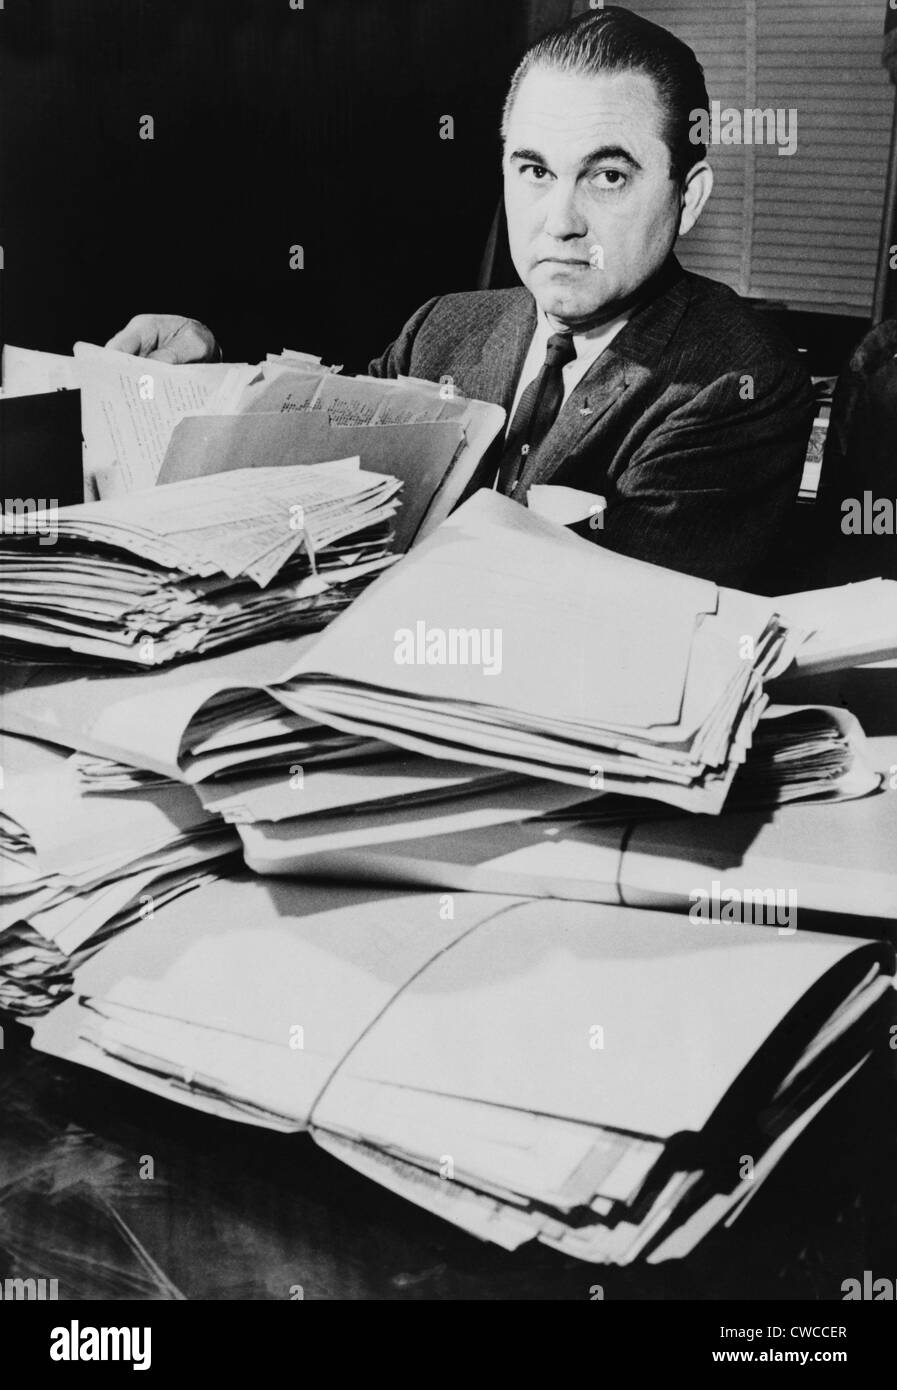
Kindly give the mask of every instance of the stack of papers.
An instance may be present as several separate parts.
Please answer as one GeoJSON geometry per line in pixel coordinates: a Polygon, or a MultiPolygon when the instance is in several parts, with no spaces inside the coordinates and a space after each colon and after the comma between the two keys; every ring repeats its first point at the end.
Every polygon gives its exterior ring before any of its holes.
{"type": "Polygon", "coordinates": [[[240,848],[235,834],[202,809],[188,787],[176,786],[121,795],[84,795],[63,751],[6,736],[3,740],[4,784],[0,806],[0,1007],[19,1014],[40,1013],[68,991],[73,963],[98,948],[116,932],[154,911],[170,899],[209,880],[240,848]]]}
{"type": "Polygon", "coordinates": [[[483,456],[506,422],[500,406],[461,397],[450,380],[442,385],[407,377],[386,380],[346,377],[311,354],[286,351],[257,364],[195,363],[178,365],[139,357],[81,342],[70,358],[10,347],[3,348],[3,396],[80,387],[85,498],[111,498],[165,483],[238,468],[321,462],[359,453],[368,471],[396,473],[411,485],[411,504],[398,520],[399,550],[444,517],[479,477],[483,456]]]}
{"type": "Polygon", "coordinates": [[[897,919],[897,796],[881,788],[858,723],[835,704],[769,705],[766,682],[897,654],[897,585],[883,581],[781,599],[758,598],[619,556],[489,491],[465,497],[504,413],[429,382],[342,377],[306,354],[284,352],[259,365],[176,368],[80,346],[75,364],[10,357],[13,385],[40,379],[83,389],[89,473],[102,502],[3,520],[0,627],[17,660],[3,675],[3,728],[73,750],[6,737],[0,824],[0,1006],[35,1021],[35,1046],[206,1112],[282,1131],[306,1130],[332,1155],[412,1201],[509,1250],[535,1239],[573,1257],[607,1264],[678,1257],[742,1211],[784,1151],[879,1043],[893,958],[882,943],[809,931],[803,912],[843,913],[836,930],[870,933],[868,918],[897,919]],[[235,851],[266,881],[233,870],[235,851]]]}
{"type": "Polygon", "coordinates": [[[546,783],[529,782],[528,787],[475,791],[466,800],[387,812],[367,811],[315,819],[237,825],[247,865],[259,874],[400,885],[661,908],[677,913],[799,931],[805,924],[870,931],[873,923],[897,921],[897,792],[888,790],[851,804],[837,801],[813,806],[785,805],[772,812],[727,812],[721,816],[657,815],[649,820],[638,805],[631,817],[599,817],[600,801],[549,801],[546,783]]]}
{"type": "Polygon", "coordinates": [[[22,515],[4,515],[0,565],[4,593],[0,605],[0,637],[34,648],[59,648],[94,657],[157,665],[181,656],[323,625],[390,561],[390,525],[400,484],[393,478],[364,472],[351,459],[329,464],[246,470],[173,484],[111,500],[22,515]]]}
{"type": "MultiPolygon", "coordinates": [[[[823,802],[852,800],[867,796],[880,788],[884,776],[873,767],[874,758],[860,722],[845,708],[826,706],[790,706],[777,704],[768,706],[757,724],[751,749],[735,777],[725,805],[725,814],[745,810],[767,809],[797,801],[823,802]]],[[[570,815],[597,823],[619,819],[631,822],[638,818],[657,819],[660,813],[656,803],[610,794],[577,807],[570,815]]]]}
{"type": "Polygon", "coordinates": [[[408,1199],[509,1250],[535,1239],[584,1261],[624,1264],[641,1254],[654,1262],[686,1253],[712,1228],[737,1216],[799,1132],[885,1037],[891,954],[882,944],[804,932],[788,937],[731,924],[713,927],[627,909],[464,895],[453,901],[427,894],[357,892],[237,879],[202,888],[198,903],[172,904],[112,943],[77,971],[76,995],[35,1025],[34,1046],[212,1114],[285,1131],[306,1129],[334,1155],[408,1199]]]}
{"type": "MultiPolygon", "coordinates": [[[[386,792],[382,763],[389,760],[409,793],[474,784],[497,785],[516,780],[512,775],[476,765],[447,764],[417,755],[400,753],[388,744],[340,731],[289,711],[270,692],[313,638],[306,636],[291,641],[280,639],[206,657],[199,663],[175,664],[140,673],[8,663],[0,680],[4,727],[16,734],[58,742],[81,753],[75,764],[79,778],[111,791],[126,785],[153,785],[145,778],[210,785],[209,804],[247,789],[253,809],[249,818],[279,819],[288,812],[297,816],[318,800],[323,785],[312,773],[326,765],[347,774],[342,786],[347,796],[379,801],[386,792]]],[[[401,794],[398,782],[389,795],[401,794]]]]}
{"type": "MultiPolygon", "coordinates": [[[[762,681],[786,669],[806,630],[785,635],[775,615],[779,601],[740,594],[601,550],[491,493],[479,492],[318,637],[259,643],[193,664],[124,676],[21,665],[7,670],[3,688],[5,726],[16,732],[56,740],[82,752],[189,782],[228,781],[254,773],[269,781],[272,810],[265,812],[261,783],[254,791],[252,820],[284,820],[284,780],[318,762],[358,760],[360,788],[367,768],[390,748],[512,775],[561,780],[584,791],[621,794],[699,812],[808,799],[865,795],[879,780],[865,764],[860,726],[842,711],[790,706],[767,713],[753,759],[746,764],[755,726],[767,704],[762,681]]],[[[609,796],[605,813],[618,814],[609,796]]]]}
{"type": "Polygon", "coordinates": [[[790,665],[791,648],[772,601],[746,595],[605,551],[492,492],[480,491],[407,555],[305,652],[273,692],[289,709],[359,736],[377,737],[417,752],[474,762],[588,788],[639,795],[695,811],[719,812],[766,701],[762,682],[790,665]]]}
{"type": "Polygon", "coordinates": [[[236,368],[198,415],[184,419],[174,428],[157,481],[164,482],[240,467],[296,461],[316,462],[356,452],[367,469],[395,473],[406,482],[407,505],[399,520],[399,549],[406,550],[416,537],[426,535],[470,490],[487,480],[482,473],[483,458],[505,423],[505,411],[499,406],[461,396],[450,381],[442,385],[416,378],[347,377],[304,355],[294,354],[254,367],[236,368]]]}
{"type": "Polygon", "coordinates": [[[109,664],[78,668],[7,662],[0,677],[4,727],[13,733],[60,743],[78,751],[180,781],[197,782],[213,777],[270,770],[292,777],[313,764],[362,752],[393,751],[379,741],[365,740],[309,720],[284,708],[268,691],[287,671],[312,638],[277,639],[206,656],[199,662],[177,663],[137,672],[109,664]]]}

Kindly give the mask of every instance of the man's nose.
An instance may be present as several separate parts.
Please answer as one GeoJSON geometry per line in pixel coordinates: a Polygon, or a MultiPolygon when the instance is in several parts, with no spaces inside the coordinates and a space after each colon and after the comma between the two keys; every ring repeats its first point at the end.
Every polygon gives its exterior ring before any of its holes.
{"type": "Polygon", "coordinates": [[[547,205],[543,204],[545,215],[543,229],[545,233],[559,240],[585,237],[588,233],[588,222],[581,209],[575,183],[563,181],[559,179],[548,196],[547,205]]]}

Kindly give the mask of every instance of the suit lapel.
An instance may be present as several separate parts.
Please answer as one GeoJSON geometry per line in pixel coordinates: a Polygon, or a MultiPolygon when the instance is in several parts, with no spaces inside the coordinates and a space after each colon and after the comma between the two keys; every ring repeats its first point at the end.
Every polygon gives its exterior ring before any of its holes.
{"type": "Polygon", "coordinates": [[[508,307],[500,316],[479,344],[472,344],[471,358],[463,365],[462,388],[467,397],[499,403],[509,412],[512,405],[517,383],[535,327],[536,319],[535,302],[528,291],[522,288],[512,298],[508,307]]]}

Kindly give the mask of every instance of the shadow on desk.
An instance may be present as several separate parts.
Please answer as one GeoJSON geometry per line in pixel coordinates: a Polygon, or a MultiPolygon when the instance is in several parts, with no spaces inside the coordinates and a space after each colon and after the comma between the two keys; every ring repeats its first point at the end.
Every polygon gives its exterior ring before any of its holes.
{"type": "Polygon", "coordinates": [[[473,1239],[341,1166],[303,1136],[285,1136],[204,1116],[29,1050],[27,1030],[9,1023],[0,1057],[0,1277],[58,1278],[60,1299],[331,1300],[591,1300],[600,1284],[605,1299],[841,1299],[841,1283],[866,1269],[891,1277],[897,1269],[897,1051],[870,1061],[797,1142],[732,1231],[715,1234],[685,1261],[615,1270],[584,1264],[532,1245],[512,1255],[473,1239]]]}

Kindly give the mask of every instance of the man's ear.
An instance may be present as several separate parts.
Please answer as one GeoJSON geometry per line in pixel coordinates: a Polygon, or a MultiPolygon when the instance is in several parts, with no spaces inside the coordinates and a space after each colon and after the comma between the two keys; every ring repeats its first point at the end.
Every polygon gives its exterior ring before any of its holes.
{"type": "Polygon", "coordinates": [[[693,166],[687,175],[681,195],[681,209],[679,227],[679,235],[685,235],[690,231],[697,221],[711,193],[713,185],[713,173],[709,164],[704,160],[693,166]]]}

